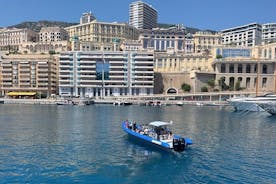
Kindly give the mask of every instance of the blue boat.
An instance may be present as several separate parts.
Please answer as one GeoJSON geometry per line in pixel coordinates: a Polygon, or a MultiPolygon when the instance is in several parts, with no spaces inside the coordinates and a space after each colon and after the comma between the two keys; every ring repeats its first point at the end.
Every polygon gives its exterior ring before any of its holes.
{"type": "Polygon", "coordinates": [[[173,134],[172,133],[167,127],[173,123],[158,121],[151,122],[147,125],[142,125],[134,123],[136,122],[131,122],[127,120],[122,123],[122,127],[125,132],[132,136],[136,138],[147,142],[151,144],[156,145],[160,147],[168,150],[172,150],[178,152],[183,152],[187,146],[192,144],[192,140],[188,138],[185,138],[181,136],[173,134]]]}

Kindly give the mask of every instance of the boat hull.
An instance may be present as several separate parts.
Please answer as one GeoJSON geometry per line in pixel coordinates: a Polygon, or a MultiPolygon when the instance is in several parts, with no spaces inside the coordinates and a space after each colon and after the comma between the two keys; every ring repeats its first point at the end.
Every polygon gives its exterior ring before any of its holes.
{"type": "Polygon", "coordinates": [[[266,103],[259,103],[258,105],[262,108],[267,112],[271,114],[272,115],[276,115],[276,102],[268,102],[266,103]]]}
{"type": "Polygon", "coordinates": [[[257,112],[264,111],[264,109],[263,109],[253,101],[229,101],[230,105],[232,105],[235,109],[237,111],[248,111],[257,112]]]}

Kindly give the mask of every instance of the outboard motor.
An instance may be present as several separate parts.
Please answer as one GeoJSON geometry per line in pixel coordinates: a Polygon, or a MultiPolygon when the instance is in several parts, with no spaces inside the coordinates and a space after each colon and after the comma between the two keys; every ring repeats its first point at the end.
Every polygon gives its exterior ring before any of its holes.
{"type": "Polygon", "coordinates": [[[183,138],[179,138],[177,139],[173,139],[173,149],[178,152],[180,152],[184,151],[186,145],[185,144],[185,139],[183,138]]]}

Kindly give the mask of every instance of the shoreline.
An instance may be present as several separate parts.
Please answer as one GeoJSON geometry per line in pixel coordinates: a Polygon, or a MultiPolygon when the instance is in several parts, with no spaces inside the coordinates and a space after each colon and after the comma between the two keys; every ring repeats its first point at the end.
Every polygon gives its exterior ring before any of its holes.
{"type": "MultiPolygon", "coordinates": [[[[117,100],[111,99],[72,99],[73,102],[77,105],[77,104],[81,104],[84,102],[89,105],[92,104],[105,104],[122,105],[126,105],[127,102],[128,104],[129,105],[144,105],[153,106],[172,105],[176,105],[180,106],[189,104],[192,105],[211,105],[209,106],[216,105],[228,105],[228,101],[222,101],[212,100],[214,101],[206,100],[126,100],[122,98],[123,99],[115,99],[117,100]]],[[[2,98],[4,99],[0,99],[0,103],[3,104],[22,104],[41,105],[57,105],[57,103],[66,101],[63,99],[14,99],[2,98]]]]}

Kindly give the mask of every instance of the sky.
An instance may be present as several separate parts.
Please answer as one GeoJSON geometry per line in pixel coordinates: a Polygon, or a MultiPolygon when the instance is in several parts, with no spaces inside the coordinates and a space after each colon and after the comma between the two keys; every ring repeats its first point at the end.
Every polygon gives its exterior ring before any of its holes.
{"type": "MultiPolygon", "coordinates": [[[[276,0],[145,0],[143,1],[153,6],[158,12],[158,23],[179,24],[189,27],[193,27],[201,29],[209,29],[218,31],[229,28],[247,24],[254,22],[261,23],[267,23],[276,22],[276,0]]],[[[98,21],[111,22],[128,22],[128,18],[129,4],[135,0],[1,0],[0,13],[0,27],[5,27],[17,24],[26,21],[34,21],[43,20],[60,21],[73,22],[78,23],[82,13],[91,11],[94,14],[98,21]]]]}

